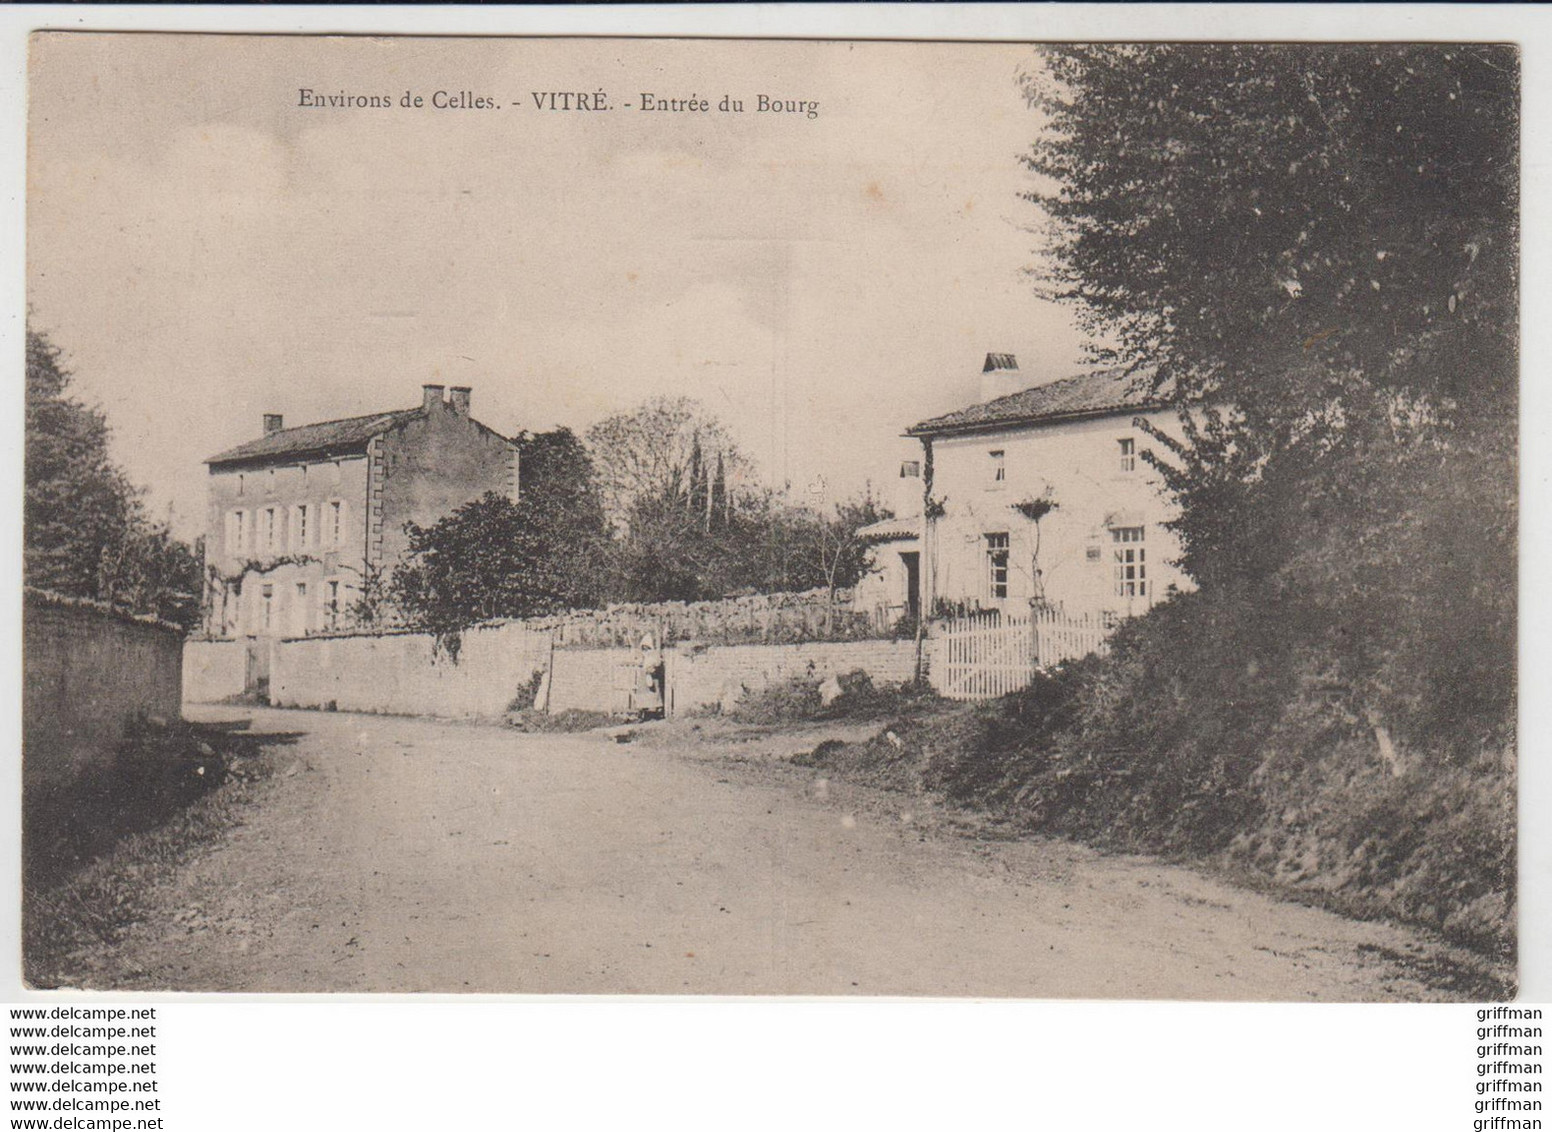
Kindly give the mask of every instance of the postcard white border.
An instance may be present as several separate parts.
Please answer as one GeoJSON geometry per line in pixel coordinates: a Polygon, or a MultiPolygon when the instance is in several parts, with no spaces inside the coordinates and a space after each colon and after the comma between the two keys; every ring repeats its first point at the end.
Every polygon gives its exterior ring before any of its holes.
{"type": "MultiPolygon", "coordinates": [[[[1549,566],[1552,406],[1539,361],[1549,355],[1552,320],[1538,314],[1552,287],[1552,243],[1547,222],[1548,166],[1552,152],[1552,12],[1538,7],[1413,5],[925,5],[441,8],[241,7],[23,5],[0,9],[0,298],[0,345],[13,373],[20,372],[24,310],[25,86],[27,35],[34,29],[446,35],[572,35],[987,40],[1457,40],[1515,42],[1523,48],[1522,510],[1521,527],[1521,1000],[1552,1002],[1552,830],[1537,816],[1552,814],[1552,764],[1549,760],[1548,666],[1549,590],[1538,582],[1549,566]]],[[[0,808],[7,863],[0,887],[0,954],[18,954],[17,889],[20,675],[20,521],[22,430],[20,382],[6,405],[0,485],[7,520],[0,528],[0,615],[12,646],[0,654],[0,714],[7,722],[3,751],[9,804],[0,808]]],[[[933,1050],[934,1018],[963,1041],[961,1004],[920,1005],[918,1012],[877,1004],[843,1007],[831,1002],[797,1023],[798,1034],[824,1017],[860,1023],[859,1041],[872,1034],[887,1049],[901,1026],[923,1026],[922,1052],[933,1050]]],[[[792,1017],[770,1003],[731,1015],[696,1004],[663,1005],[671,1035],[693,1035],[709,1024],[752,1041],[752,1051],[772,1052],[756,1028],[790,1041],[792,1017]]],[[[1178,1022],[1195,1035],[1204,1017],[1243,1024],[1264,1037],[1280,1030],[1305,1036],[1305,1021],[1288,1022],[1285,1007],[1224,1008],[1180,1005],[1149,1007],[1167,1031],[1178,1022]]],[[[988,1040],[1008,1042],[1076,1009],[1122,1021],[1114,1006],[1001,1004],[983,1006],[988,1040]]],[[[289,1003],[305,996],[178,996],[178,1002],[289,1003]]],[[[26,998],[15,969],[0,974],[8,1002],[26,998]]],[[[1367,1006],[1343,1023],[1388,1032],[1367,1006]]],[[[1297,1056],[1274,1038],[1270,1057],[1297,1056]]],[[[343,1008],[352,996],[330,999],[343,1008]]]]}

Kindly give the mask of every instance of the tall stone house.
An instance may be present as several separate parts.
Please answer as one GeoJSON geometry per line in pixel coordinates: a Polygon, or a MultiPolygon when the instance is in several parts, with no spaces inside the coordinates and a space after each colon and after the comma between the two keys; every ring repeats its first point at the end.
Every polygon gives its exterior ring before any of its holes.
{"type": "Polygon", "coordinates": [[[1137,422],[1142,419],[1168,435],[1180,435],[1177,411],[1116,369],[1094,371],[1026,388],[1014,355],[991,352],[982,366],[980,403],[912,425],[905,434],[921,443],[920,458],[905,462],[901,476],[920,501],[907,516],[861,531],[872,543],[876,571],[859,591],[860,603],[889,610],[925,609],[930,613],[984,610],[1027,611],[1031,604],[1045,604],[1075,614],[1133,615],[1144,611],[1174,588],[1187,589],[1191,582],[1178,568],[1179,540],[1167,525],[1179,510],[1143,453],[1159,446],[1137,422]]]}
{"type": "MultiPolygon", "coordinates": [[[[405,523],[427,525],[491,490],[517,498],[519,471],[518,445],[470,416],[470,388],[424,385],[421,406],[287,428],[279,414],[264,415],[263,436],[208,458],[206,634],[213,638],[246,638],[261,641],[348,628],[359,597],[398,560],[406,546],[405,523]]],[[[249,663],[262,669],[266,651],[254,650],[249,663]]]]}

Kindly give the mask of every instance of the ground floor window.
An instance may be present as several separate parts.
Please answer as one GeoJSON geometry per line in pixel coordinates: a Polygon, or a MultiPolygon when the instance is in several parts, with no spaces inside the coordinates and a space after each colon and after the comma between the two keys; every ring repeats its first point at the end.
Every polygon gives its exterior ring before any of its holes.
{"type": "Polygon", "coordinates": [[[985,534],[989,592],[990,598],[1001,599],[1008,597],[1009,551],[1009,535],[1005,532],[985,534]]]}
{"type": "Polygon", "coordinates": [[[1145,553],[1145,527],[1124,527],[1112,529],[1115,595],[1125,597],[1147,596],[1147,587],[1145,553]]]}

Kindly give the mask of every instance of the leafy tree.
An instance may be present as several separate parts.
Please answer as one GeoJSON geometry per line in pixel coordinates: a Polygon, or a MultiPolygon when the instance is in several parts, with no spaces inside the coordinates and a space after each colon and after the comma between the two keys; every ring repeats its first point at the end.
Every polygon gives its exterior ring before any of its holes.
{"type": "Polygon", "coordinates": [[[788,537],[799,551],[793,568],[795,589],[827,588],[834,597],[837,590],[855,586],[868,572],[870,543],[857,533],[862,527],[892,516],[892,512],[880,506],[869,492],[836,504],[830,512],[796,511],[788,521],[788,537]]]}
{"type": "Polygon", "coordinates": [[[103,591],[103,565],[111,547],[121,543],[136,514],[136,493],[120,469],[112,462],[108,451],[109,429],[104,415],[69,395],[70,375],[57,348],[43,335],[29,329],[26,335],[26,457],[25,560],[27,583],[73,596],[97,599],[103,591]]]}
{"type": "Polygon", "coordinates": [[[201,619],[200,597],[204,562],[204,539],[199,537],[192,546],[175,537],[166,524],[149,522],[142,518],[127,531],[124,537],[110,546],[105,559],[101,600],[193,629],[201,619]]]}
{"type": "Polygon", "coordinates": [[[612,545],[610,597],[618,601],[649,602],[670,600],[691,601],[720,596],[731,588],[724,551],[727,525],[719,527],[715,535],[704,528],[702,517],[693,513],[676,493],[645,494],[633,499],[612,545]]]}
{"type": "Polygon", "coordinates": [[[1052,295],[1079,302],[1082,316],[1128,362],[1157,366],[1156,382],[1219,393],[1238,404],[1303,407],[1329,398],[1355,369],[1373,384],[1501,410],[1515,398],[1518,201],[1518,65],[1515,49],[1501,46],[1373,45],[1194,45],[1060,46],[1044,51],[1044,71],[1028,76],[1026,94],[1049,117],[1049,130],[1025,159],[1045,186],[1030,195],[1051,218],[1055,263],[1046,281],[1052,295]]]}
{"type": "Polygon", "coordinates": [[[696,600],[717,598],[738,590],[761,587],[757,567],[771,509],[768,492],[731,489],[729,480],[746,477],[751,465],[731,439],[724,425],[691,399],[652,398],[634,410],[607,417],[588,431],[587,444],[598,471],[609,516],[615,529],[609,597],[626,601],[696,600]]]}
{"type": "Polygon", "coordinates": [[[586,435],[587,448],[593,460],[609,518],[618,526],[626,526],[632,509],[645,500],[647,513],[658,513],[659,505],[676,504],[683,512],[699,514],[707,508],[707,451],[715,451],[722,472],[724,508],[729,477],[736,479],[749,468],[748,461],[733,442],[725,427],[693,399],[656,397],[633,410],[609,416],[589,429],[586,435]]]}
{"type": "Polygon", "coordinates": [[[86,406],[70,394],[71,375],[58,348],[44,334],[29,328],[26,333],[26,440],[24,530],[24,571],[27,584],[73,596],[99,600],[136,612],[155,615],[188,627],[198,620],[203,550],[175,539],[167,526],[147,518],[141,493],[113,461],[108,450],[110,430],[102,411],[86,406]]]}
{"type": "Polygon", "coordinates": [[[788,513],[777,493],[765,489],[742,491],[715,512],[690,509],[682,497],[671,492],[637,497],[613,543],[614,567],[610,592],[611,600],[643,602],[712,600],[737,593],[781,591],[795,587],[784,563],[796,550],[785,542],[789,534],[782,524],[788,513]]]}
{"type": "Polygon", "coordinates": [[[597,605],[602,594],[608,530],[590,460],[576,437],[567,429],[521,438],[522,480],[519,501],[491,492],[427,527],[408,523],[409,550],[391,576],[388,589],[394,610],[409,624],[450,639],[467,626],[495,618],[539,616],[567,609],[597,605]]]}
{"type": "Polygon", "coordinates": [[[692,400],[657,398],[630,412],[612,416],[588,431],[588,444],[609,498],[615,530],[609,599],[636,602],[712,600],[737,593],[841,589],[855,584],[866,570],[866,549],[856,537],[856,529],[885,515],[869,496],[847,501],[825,514],[794,504],[785,492],[749,486],[753,466],[732,441],[725,426],[692,400]]]}
{"type": "Polygon", "coordinates": [[[1182,503],[1183,564],[1203,588],[1203,618],[1274,610],[1262,625],[1311,676],[1350,688],[1360,718],[1398,720],[1419,744],[1469,743],[1512,713],[1515,618],[1514,592],[1518,190],[1518,57],[1508,46],[1260,45],[1054,46],[1026,81],[1026,93],[1049,127],[1025,158],[1038,183],[1029,195],[1049,219],[1044,293],[1072,303],[1103,344],[1096,352],[1131,365],[1136,380],[1214,408],[1185,417],[1183,443],[1156,433],[1163,455],[1154,461],[1182,503]]]}

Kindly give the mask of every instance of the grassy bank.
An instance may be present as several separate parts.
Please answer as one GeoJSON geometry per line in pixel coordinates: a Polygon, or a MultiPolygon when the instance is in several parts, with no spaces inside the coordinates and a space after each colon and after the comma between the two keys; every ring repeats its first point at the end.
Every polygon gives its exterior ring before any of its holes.
{"type": "Polygon", "coordinates": [[[1277,638],[1228,639],[1248,630],[1243,618],[1214,622],[1183,602],[1123,629],[1108,658],[1092,658],[1039,680],[1028,690],[987,704],[902,713],[866,743],[823,745],[801,761],[892,789],[925,793],[994,815],[1023,830],[1071,838],[1102,848],[1154,854],[1208,866],[1255,885],[1362,917],[1383,917],[1426,927],[1500,960],[1514,957],[1515,779],[1512,726],[1454,731],[1448,743],[1431,744],[1398,721],[1395,735],[1296,647],[1263,645],[1277,638]]]}
{"type": "Polygon", "coordinates": [[[138,920],[149,889],[170,874],[194,847],[211,841],[232,824],[247,785],[269,774],[268,746],[285,740],[279,736],[253,737],[238,729],[174,722],[162,724],[142,722],[131,727],[109,771],[71,791],[28,797],[23,806],[23,970],[27,983],[38,988],[72,984],[73,953],[117,941],[138,920]]]}

